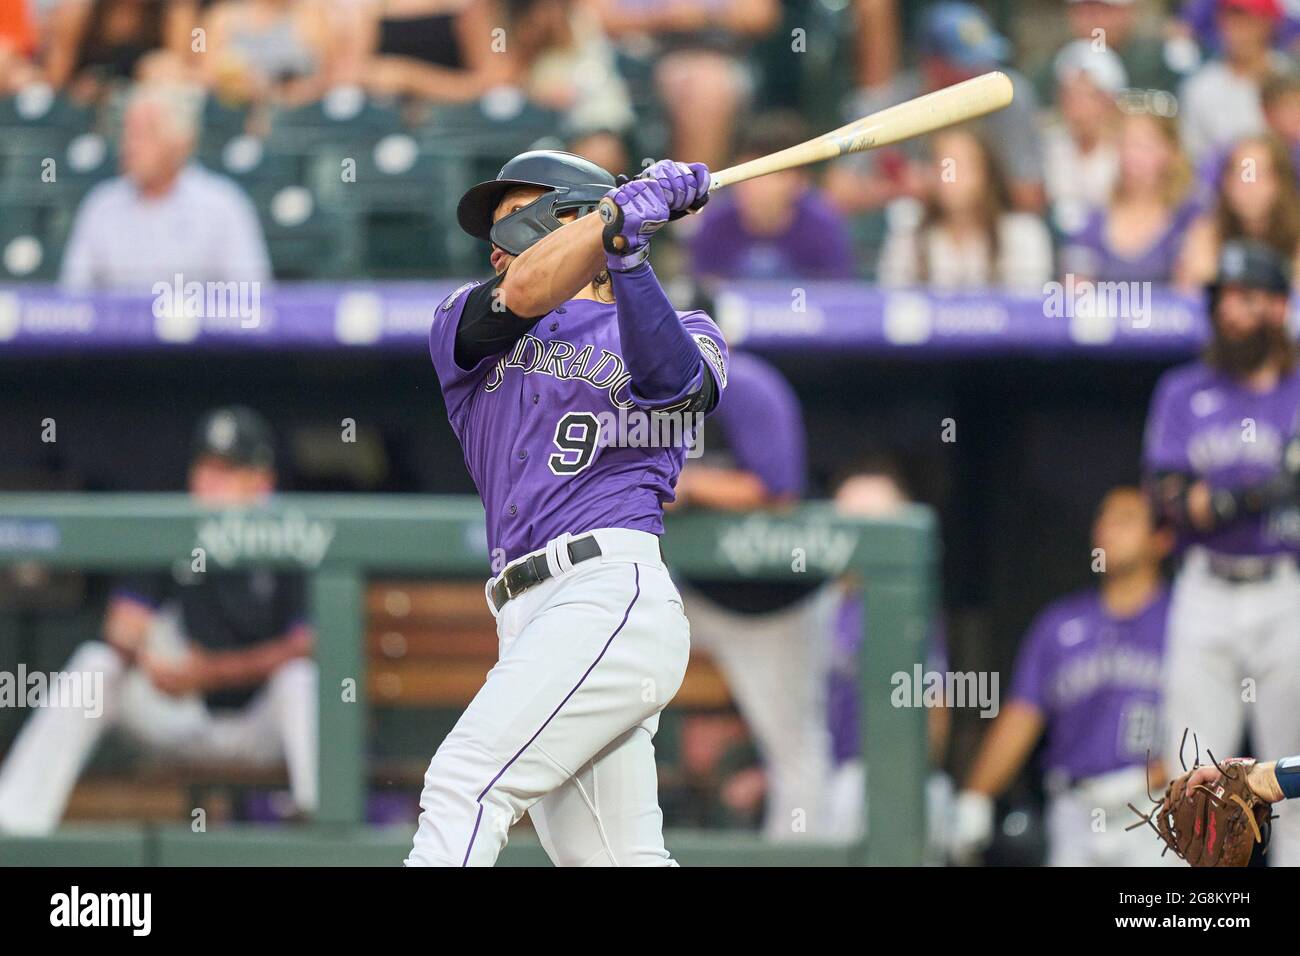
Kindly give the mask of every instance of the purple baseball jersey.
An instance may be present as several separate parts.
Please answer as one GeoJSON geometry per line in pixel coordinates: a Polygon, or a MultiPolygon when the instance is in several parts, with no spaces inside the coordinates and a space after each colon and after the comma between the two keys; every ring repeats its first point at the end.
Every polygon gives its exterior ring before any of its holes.
{"type": "Polygon", "coordinates": [[[1169,601],[1168,589],[1162,586],[1154,599],[1130,618],[1117,618],[1106,609],[1097,590],[1076,593],[1051,604],[1036,618],[1018,654],[1009,699],[1033,705],[1046,720],[1044,768],[1077,780],[1144,763],[1149,749],[1156,756],[1162,669],[1169,601]]]}
{"type": "MultiPolygon", "coordinates": [[[[489,549],[509,561],[540,548],[562,532],[577,533],[596,528],[621,528],[662,534],[662,505],[674,499],[674,487],[689,445],[679,442],[649,448],[601,440],[605,426],[636,407],[629,391],[630,378],[622,356],[616,306],[589,300],[570,300],[542,318],[508,351],[486,358],[466,371],[454,359],[456,332],[472,281],[456,291],[438,307],[430,332],[430,353],[442,388],[450,421],[485,507],[489,549]]],[[[721,395],[726,385],[727,346],[715,323],[702,312],[678,313],[697,344],[721,395]]]]}
{"type": "MultiPolygon", "coordinates": [[[[1196,475],[1217,488],[1238,488],[1265,481],[1279,470],[1285,444],[1294,429],[1300,405],[1300,374],[1292,372],[1270,392],[1256,393],[1200,361],[1167,371],[1155,389],[1147,424],[1143,462],[1148,472],[1177,471],[1196,475]]],[[[1215,551],[1233,555],[1267,555],[1293,551],[1297,542],[1273,529],[1283,527],[1276,515],[1267,513],[1257,517],[1247,517],[1210,534],[1186,534],[1180,545],[1200,544],[1215,551]]]]}

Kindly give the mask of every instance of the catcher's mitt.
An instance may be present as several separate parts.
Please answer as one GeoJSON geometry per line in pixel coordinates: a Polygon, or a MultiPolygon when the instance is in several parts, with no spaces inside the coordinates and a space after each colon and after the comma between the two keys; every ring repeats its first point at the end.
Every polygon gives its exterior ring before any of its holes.
{"type": "Polygon", "coordinates": [[[1129,805],[1141,819],[1126,830],[1149,824],[1166,845],[1165,852],[1172,851],[1192,866],[1247,866],[1256,843],[1266,848],[1271,834],[1271,806],[1252,791],[1247,781],[1248,773],[1255,760],[1235,758],[1220,763],[1208,755],[1221,776],[1210,784],[1189,785],[1189,777],[1201,765],[1197,762],[1181,776],[1170,782],[1162,799],[1153,801],[1152,808],[1146,815],[1129,805]]]}

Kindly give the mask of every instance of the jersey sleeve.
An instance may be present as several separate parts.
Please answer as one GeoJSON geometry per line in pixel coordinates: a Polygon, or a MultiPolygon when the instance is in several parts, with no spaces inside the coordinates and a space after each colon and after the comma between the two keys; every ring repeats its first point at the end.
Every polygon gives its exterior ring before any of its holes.
{"type": "Polygon", "coordinates": [[[1187,454],[1184,421],[1185,407],[1180,400],[1181,390],[1175,388],[1174,380],[1166,376],[1158,384],[1152,399],[1145,430],[1143,456],[1144,469],[1149,473],[1176,471],[1188,472],[1193,470],[1187,454]]]}
{"type": "Polygon", "coordinates": [[[430,356],[446,402],[449,417],[454,420],[458,418],[475,386],[498,356],[486,356],[468,369],[460,368],[455,359],[457,332],[470,290],[481,284],[475,281],[464,284],[448,296],[436,309],[429,335],[430,356]]]}
{"type": "Polygon", "coordinates": [[[1054,615],[1044,612],[1033,622],[1019,650],[1015,664],[1009,699],[1030,705],[1044,712],[1048,709],[1047,685],[1051,678],[1052,661],[1051,656],[1052,638],[1054,631],[1054,615]]]}
{"type": "Polygon", "coordinates": [[[705,313],[698,311],[682,314],[681,319],[683,325],[695,342],[702,356],[707,373],[713,377],[718,399],[714,407],[718,406],[725,396],[728,380],[729,353],[725,339],[714,321],[705,313]]]}

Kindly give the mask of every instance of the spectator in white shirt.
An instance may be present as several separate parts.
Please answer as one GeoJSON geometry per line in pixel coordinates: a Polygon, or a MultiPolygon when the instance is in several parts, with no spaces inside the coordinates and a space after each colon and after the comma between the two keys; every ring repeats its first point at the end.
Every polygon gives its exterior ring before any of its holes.
{"type": "Polygon", "coordinates": [[[915,200],[899,200],[888,209],[889,229],[882,251],[878,278],[882,285],[892,287],[925,286],[941,290],[998,288],[1024,293],[1039,293],[1052,276],[1053,260],[1050,233],[1038,216],[1012,210],[1009,185],[990,146],[968,128],[957,128],[937,134],[931,142],[932,164],[925,176],[927,197],[919,209],[915,200]]]}
{"type": "Polygon", "coordinates": [[[1274,33],[1283,15],[1279,0],[1218,0],[1217,21],[1222,41],[1222,57],[1206,64],[1185,82],[1180,93],[1183,145],[1194,163],[1199,163],[1216,149],[1221,149],[1242,138],[1262,134],[1266,128],[1260,93],[1262,84],[1271,73],[1285,65],[1285,61],[1272,48],[1274,33]]]}
{"type": "Polygon", "coordinates": [[[1117,54],[1107,48],[1097,48],[1091,41],[1076,40],[1062,48],[1055,60],[1059,122],[1053,124],[1044,134],[1046,188],[1053,215],[1059,217],[1074,216],[1076,220],[1090,209],[1103,206],[1108,202],[1119,169],[1118,122],[1120,116],[1116,100],[1128,84],[1127,73],[1117,54]]]}
{"type": "Polygon", "coordinates": [[[137,86],[125,111],[121,150],[121,175],[95,187],[80,204],[62,263],[61,282],[70,289],[112,289],[148,293],[158,281],[170,283],[179,275],[184,282],[268,281],[271,274],[264,238],[252,202],[234,182],[190,162],[197,136],[200,98],[185,87],[137,86]]]}

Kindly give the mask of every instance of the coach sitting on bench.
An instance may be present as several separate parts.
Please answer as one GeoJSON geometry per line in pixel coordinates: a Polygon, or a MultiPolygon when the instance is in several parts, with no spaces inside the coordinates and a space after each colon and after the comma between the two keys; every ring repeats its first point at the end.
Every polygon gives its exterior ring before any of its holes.
{"type": "MultiPolygon", "coordinates": [[[[0,769],[0,832],[39,835],[52,831],[58,824],[80,772],[105,730],[118,725],[153,750],[187,759],[264,765],[286,760],[294,801],[300,811],[311,812],[317,804],[317,671],[312,658],[313,634],[303,619],[302,576],[264,571],[195,570],[188,556],[169,573],[125,579],[115,588],[107,609],[102,640],[83,643],[64,670],[102,680],[102,714],[56,702],[36,710],[24,726],[0,769]]],[[[208,507],[244,507],[270,495],[275,485],[273,442],[269,425],[251,409],[235,407],[212,411],[201,421],[189,473],[190,493],[208,507]]]]}

